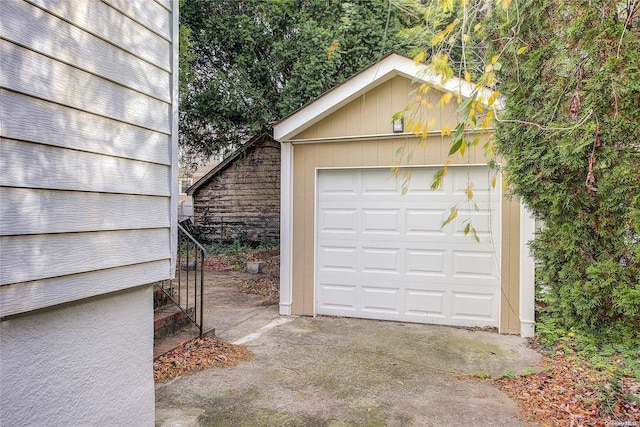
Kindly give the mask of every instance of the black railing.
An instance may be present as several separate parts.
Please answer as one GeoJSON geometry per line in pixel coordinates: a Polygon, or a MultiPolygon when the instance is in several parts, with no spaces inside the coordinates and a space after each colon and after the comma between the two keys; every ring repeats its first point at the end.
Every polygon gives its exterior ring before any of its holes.
{"type": "Polygon", "coordinates": [[[178,306],[184,314],[199,330],[199,336],[203,337],[204,283],[204,260],[207,254],[206,250],[187,230],[184,226],[178,223],[178,245],[176,265],[176,278],[155,283],[171,301],[178,306]]]}

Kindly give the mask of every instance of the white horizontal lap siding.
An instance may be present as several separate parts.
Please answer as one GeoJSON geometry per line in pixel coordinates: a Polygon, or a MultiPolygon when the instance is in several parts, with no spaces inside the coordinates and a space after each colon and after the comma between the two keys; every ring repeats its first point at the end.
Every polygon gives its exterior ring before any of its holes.
{"type": "Polygon", "coordinates": [[[116,120],[98,116],[61,105],[6,90],[0,88],[0,122],[2,122],[2,135],[9,139],[20,139],[36,143],[89,152],[105,155],[167,165],[171,165],[171,154],[170,150],[171,136],[166,134],[132,125],[116,120]]]}
{"type": "Polygon", "coordinates": [[[168,40],[172,40],[172,17],[168,9],[164,7],[160,4],[153,1],[143,1],[145,2],[126,0],[102,0],[107,4],[127,17],[132,19],[144,26],[148,29],[168,40]]]}
{"type": "Polygon", "coordinates": [[[169,87],[171,75],[169,71],[159,68],[151,63],[144,61],[108,42],[73,25],[58,25],[60,19],[43,10],[19,0],[3,0],[0,4],[0,12],[3,16],[3,36],[13,43],[78,68],[105,78],[132,89],[137,90],[166,102],[170,102],[170,95],[165,88],[169,87]],[[37,35],[45,32],[50,35],[46,39],[37,35]],[[21,25],[28,18],[30,23],[28,28],[21,25]],[[100,62],[93,59],[100,58],[100,62]]]}
{"type": "Polygon", "coordinates": [[[131,283],[150,283],[162,280],[170,274],[170,262],[166,260],[157,261],[83,273],[75,274],[12,285],[0,286],[0,317],[10,316],[24,312],[67,302],[71,300],[77,300],[129,288],[131,283]]]}
{"type": "Polygon", "coordinates": [[[165,133],[170,133],[170,104],[79,69],[68,65],[4,40],[0,40],[0,56],[4,62],[0,72],[0,86],[23,94],[69,106],[84,111],[165,133]]]}
{"type": "MultiPolygon", "coordinates": [[[[28,2],[46,11],[55,16],[70,22],[75,26],[133,55],[137,56],[166,71],[171,72],[171,51],[170,47],[171,37],[162,28],[159,35],[151,29],[126,16],[106,3],[93,0],[80,0],[53,2],[46,0],[28,0],[28,2]],[[115,27],[119,31],[114,31],[115,27]]],[[[168,18],[164,17],[163,21],[165,26],[168,18]]],[[[168,11],[163,11],[163,15],[167,15],[168,11]]]]}
{"type": "Polygon", "coordinates": [[[42,0],[1,0],[0,5],[0,125],[0,318],[35,309],[171,278],[175,237],[176,158],[177,124],[177,16],[172,16],[173,1],[85,0],[54,2],[42,0]]]}
{"type": "Polygon", "coordinates": [[[126,230],[144,228],[165,228],[170,226],[170,201],[169,197],[72,191],[50,190],[34,191],[30,188],[0,187],[0,236],[54,233],[71,233],[114,230],[126,230]]]}
{"type": "Polygon", "coordinates": [[[3,248],[0,259],[3,269],[0,285],[32,281],[40,279],[143,263],[169,258],[168,228],[151,229],[59,234],[8,236],[0,236],[0,243],[3,248]]]}
{"type": "Polygon", "coordinates": [[[14,140],[3,139],[0,149],[0,185],[28,188],[57,189],[119,193],[170,196],[170,166],[113,157],[14,140]]]}

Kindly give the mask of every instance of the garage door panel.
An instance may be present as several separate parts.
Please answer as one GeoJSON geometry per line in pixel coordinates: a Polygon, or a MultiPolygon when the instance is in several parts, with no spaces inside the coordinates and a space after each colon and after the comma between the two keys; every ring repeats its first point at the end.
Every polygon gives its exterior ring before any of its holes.
{"type": "Polygon", "coordinates": [[[459,168],[453,173],[447,176],[451,176],[451,181],[453,188],[453,194],[458,195],[463,194],[471,181],[472,185],[472,190],[474,194],[488,194],[491,189],[491,179],[492,175],[489,168],[483,167],[471,167],[467,168],[459,168]]]}
{"type": "Polygon", "coordinates": [[[318,257],[318,268],[324,271],[355,272],[357,270],[358,260],[357,247],[333,246],[324,246],[319,248],[318,257]]]}
{"type": "Polygon", "coordinates": [[[422,249],[407,249],[405,252],[405,263],[404,270],[407,275],[420,276],[443,277],[447,275],[447,272],[450,268],[450,254],[444,250],[422,249]]]}
{"type": "Polygon", "coordinates": [[[355,285],[343,284],[331,284],[325,283],[320,285],[318,292],[322,299],[322,305],[317,309],[322,311],[326,314],[332,314],[328,311],[344,311],[353,313],[357,313],[357,304],[358,300],[357,295],[357,289],[355,285]]]}
{"type": "Polygon", "coordinates": [[[400,289],[393,287],[362,286],[361,291],[361,296],[362,304],[361,311],[369,313],[384,313],[396,315],[400,314],[398,310],[400,295],[399,297],[400,289]]]}
{"type": "Polygon", "coordinates": [[[391,274],[396,275],[400,274],[400,248],[363,247],[361,252],[362,256],[362,272],[366,273],[387,274],[391,274]]]}
{"type": "Polygon", "coordinates": [[[318,220],[319,230],[323,233],[337,233],[341,234],[346,233],[356,233],[357,229],[357,209],[352,209],[326,208],[321,210],[318,220]]]}
{"type": "Polygon", "coordinates": [[[483,325],[497,326],[497,318],[498,312],[496,302],[495,295],[490,293],[482,294],[483,293],[452,292],[452,318],[474,320],[480,321],[483,325]]]}
{"type": "Polygon", "coordinates": [[[452,264],[453,268],[452,275],[455,277],[460,277],[472,279],[496,279],[496,272],[494,258],[490,252],[486,251],[454,250],[452,254],[452,264]]]}
{"type": "Polygon", "coordinates": [[[379,169],[377,170],[371,170],[365,174],[356,174],[361,177],[361,191],[363,195],[374,195],[378,196],[383,195],[401,195],[401,186],[395,178],[393,174],[387,169],[379,169]]]}
{"type": "Polygon", "coordinates": [[[471,227],[474,227],[479,238],[483,241],[488,240],[483,238],[489,238],[491,235],[492,227],[491,220],[495,215],[495,213],[489,212],[463,212],[459,214],[459,216],[453,223],[453,234],[459,236],[466,237],[472,233],[464,234],[464,230],[470,220],[471,227]]]}
{"type": "MultiPolygon", "coordinates": [[[[317,215],[316,311],[321,314],[466,326],[497,326],[500,282],[495,251],[497,245],[499,192],[483,195],[482,188],[489,188],[488,184],[478,185],[478,195],[474,199],[480,209],[470,211],[471,221],[481,239],[479,244],[469,235],[464,235],[465,219],[470,214],[461,212],[458,219],[442,228],[453,204],[468,197],[463,193],[467,186],[466,168],[451,167],[441,190],[434,192],[429,189],[434,168],[414,169],[409,193],[404,196],[389,170],[360,169],[319,171],[317,215]]],[[[487,176],[487,167],[471,167],[472,179],[487,176]]]]}
{"type": "Polygon", "coordinates": [[[362,233],[369,234],[383,233],[389,235],[399,235],[401,232],[401,213],[400,209],[378,208],[366,208],[361,211],[362,225],[362,233]]]}
{"type": "Polygon", "coordinates": [[[449,294],[445,291],[441,290],[429,290],[407,289],[405,293],[405,313],[408,317],[416,319],[422,318],[424,322],[429,319],[444,319],[449,316],[446,312],[446,303],[449,294]]]}
{"type": "Polygon", "coordinates": [[[356,193],[356,181],[359,177],[348,170],[336,170],[324,176],[322,181],[318,185],[319,194],[323,195],[348,196],[354,197],[356,193]]]}
{"type": "Polygon", "coordinates": [[[432,207],[424,209],[407,209],[405,214],[406,216],[406,234],[413,235],[420,235],[443,236],[447,234],[445,230],[442,228],[442,224],[445,219],[445,210],[441,208],[435,208],[432,207]]]}

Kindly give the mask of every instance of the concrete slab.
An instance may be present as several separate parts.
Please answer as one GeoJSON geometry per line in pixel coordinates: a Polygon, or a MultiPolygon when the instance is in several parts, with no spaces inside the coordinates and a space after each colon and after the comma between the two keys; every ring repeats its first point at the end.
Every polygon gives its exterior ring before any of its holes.
{"type": "MultiPolygon", "coordinates": [[[[487,373],[496,376],[508,371],[518,373],[529,367],[536,367],[541,359],[539,354],[525,346],[525,339],[492,333],[436,326],[327,317],[302,317],[264,329],[245,344],[256,354],[252,360],[231,368],[211,369],[156,386],[156,426],[381,426],[512,426],[525,425],[517,419],[518,409],[509,398],[489,383],[460,378],[459,374],[487,373]]],[[[237,341],[247,331],[257,332],[277,318],[274,306],[254,307],[244,315],[234,314],[240,323],[226,327],[219,337],[237,341]]]]}

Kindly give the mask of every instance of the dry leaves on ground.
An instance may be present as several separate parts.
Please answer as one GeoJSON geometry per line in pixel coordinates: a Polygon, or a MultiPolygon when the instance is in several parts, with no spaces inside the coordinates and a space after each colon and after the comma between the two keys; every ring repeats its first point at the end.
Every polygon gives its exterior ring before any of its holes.
{"type": "Polygon", "coordinates": [[[161,356],[157,357],[154,361],[154,378],[156,383],[163,382],[185,374],[191,373],[214,367],[227,367],[236,365],[243,361],[251,359],[254,355],[244,346],[227,343],[219,339],[212,337],[204,337],[191,340],[184,343],[175,349],[161,356]]]}
{"type": "Polygon", "coordinates": [[[523,408],[522,418],[527,422],[540,423],[544,426],[607,426],[619,425],[640,426],[640,403],[634,399],[640,399],[640,381],[629,376],[622,377],[617,381],[610,381],[604,373],[577,361],[558,351],[553,358],[545,357],[542,372],[536,374],[498,379],[493,382],[523,408]]]}
{"type": "Polygon", "coordinates": [[[206,257],[204,261],[204,265],[203,266],[205,271],[229,271],[233,269],[233,268],[226,256],[220,254],[217,255],[211,255],[206,257]]]}
{"type": "Polygon", "coordinates": [[[266,250],[259,250],[247,253],[247,261],[264,261],[266,265],[266,268],[273,267],[279,267],[279,256],[280,252],[279,249],[270,249],[266,250]]]}
{"type": "Polygon", "coordinates": [[[242,281],[239,288],[242,293],[253,294],[271,297],[273,299],[277,299],[279,296],[279,281],[275,280],[269,275],[266,277],[261,277],[249,280],[242,281]]]}

